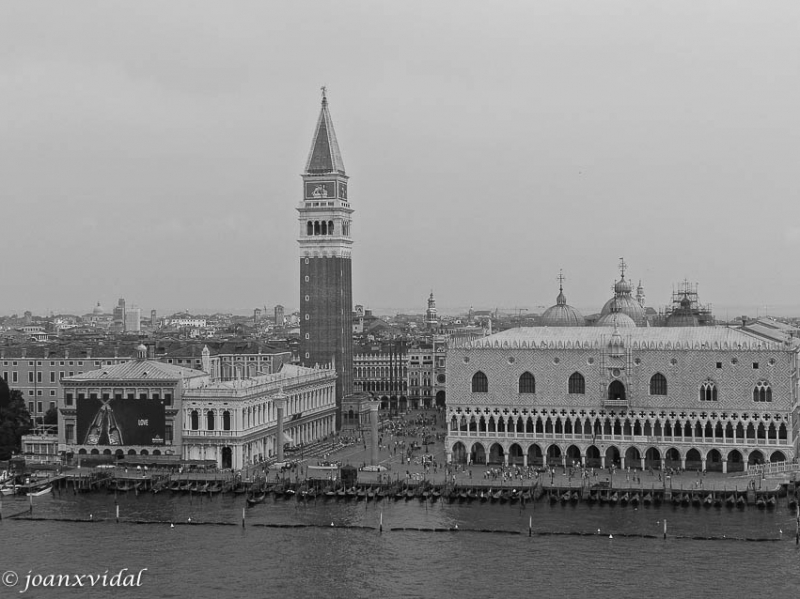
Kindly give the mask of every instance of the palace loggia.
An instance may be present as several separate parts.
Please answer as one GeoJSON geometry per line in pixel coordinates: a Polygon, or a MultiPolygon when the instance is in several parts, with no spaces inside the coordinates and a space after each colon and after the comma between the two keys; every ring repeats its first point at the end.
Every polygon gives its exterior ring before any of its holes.
{"type": "Polygon", "coordinates": [[[573,326],[517,328],[451,346],[448,353],[447,404],[448,430],[446,449],[450,461],[531,465],[583,465],[595,467],[680,468],[727,472],[740,471],[755,463],[794,459],[797,450],[798,344],[772,342],[740,329],[721,327],[612,327],[573,326]]]}

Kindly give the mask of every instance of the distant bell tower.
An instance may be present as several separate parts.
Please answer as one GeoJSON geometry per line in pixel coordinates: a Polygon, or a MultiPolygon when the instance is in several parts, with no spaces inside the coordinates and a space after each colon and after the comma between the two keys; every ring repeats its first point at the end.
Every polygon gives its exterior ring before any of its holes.
{"type": "Polygon", "coordinates": [[[351,219],[353,211],[348,200],[348,181],[329,111],[325,88],[323,86],[321,109],[305,170],[303,174],[303,195],[299,206],[300,292],[300,363],[304,366],[334,364],[338,375],[336,383],[337,430],[341,422],[341,399],[352,392],[353,369],[352,354],[352,340],[351,219]]]}
{"type": "Polygon", "coordinates": [[[430,331],[436,331],[438,328],[438,318],[435,300],[432,290],[428,299],[425,320],[426,329],[430,331]]]}

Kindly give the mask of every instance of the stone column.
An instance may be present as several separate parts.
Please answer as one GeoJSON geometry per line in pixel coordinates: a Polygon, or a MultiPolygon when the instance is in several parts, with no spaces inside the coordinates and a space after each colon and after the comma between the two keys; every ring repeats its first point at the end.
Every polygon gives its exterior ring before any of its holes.
{"type": "Polygon", "coordinates": [[[701,460],[701,467],[702,471],[706,471],[706,461],[707,461],[706,457],[702,457],[701,460]]]}
{"type": "Polygon", "coordinates": [[[286,397],[282,393],[274,398],[277,414],[277,461],[280,462],[284,461],[284,435],[283,426],[284,414],[286,403],[286,397]]]}
{"type": "Polygon", "coordinates": [[[681,456],[681,466],[682,470],[685,470],[686,466],[686,460],[685,456],[681,456]]]}
{"type": "Polygon", "coordinates": [[[641,470],[644,471],[645,469],[645,465],[646,465],[645,461],[645,457],[642,457],[641,460],[641,470]]]}
{"type": "Polygon", "coordinates": [[[371,451],[370,453],[372,465],[377,465],[378,461],[378,439],[379,435],[378,426],[378,414],[379,402],[375,401],[368,402],[370,420],[371,440],[371,451]]]}
{"type": "Polygon", "coordinates": [[[722,472],[723,474],[727,474],[728,468],[728,461],[727,459],[723,459],[722,462],[722,472]]]}
{"type": "Polygon", "coordinates": [[[526,469],[528,466],[528,456],[527,452],[523,454],[523,465],[526,469]]]}

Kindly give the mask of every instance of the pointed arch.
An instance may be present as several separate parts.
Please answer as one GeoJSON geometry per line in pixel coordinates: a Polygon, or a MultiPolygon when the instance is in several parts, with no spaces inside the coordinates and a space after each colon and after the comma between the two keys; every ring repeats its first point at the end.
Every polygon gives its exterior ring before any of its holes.
{"type": "Polygon", "coordinates": [[[485,373],[478,371],[473,375],[472,380],[472,393],[488,393],[488,379],[485,373]]]}

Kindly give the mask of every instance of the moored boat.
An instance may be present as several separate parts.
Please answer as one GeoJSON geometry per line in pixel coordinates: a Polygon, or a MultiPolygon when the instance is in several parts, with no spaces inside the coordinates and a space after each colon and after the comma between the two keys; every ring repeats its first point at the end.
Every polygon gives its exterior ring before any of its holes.
{"type": "Polygon", "coordinates": [[[249,495],[246,500],[248,506],[253,506],[260,503],[264,502],[266,498],[266,491],[261,491],[259,492],[255,492],[249,495]]]}
{"type": "Polygon", "coordinates": [[[29,497],[36,497],[51,493],[52,491],[52,485],[46,485],[48,486],[36,488],[38,487],[29,488],[28,492],[25,494],[29,497]]]}

